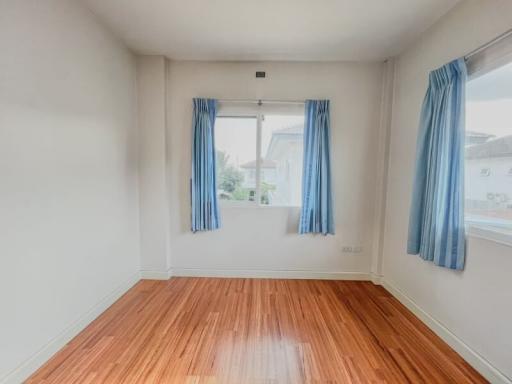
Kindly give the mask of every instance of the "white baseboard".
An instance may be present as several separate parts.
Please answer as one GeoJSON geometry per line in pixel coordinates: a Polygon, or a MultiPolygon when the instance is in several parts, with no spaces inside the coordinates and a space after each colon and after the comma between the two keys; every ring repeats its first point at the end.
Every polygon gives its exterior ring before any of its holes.
{"type": "Polygon", "coordinates": [[[482,356],[472,349],[441,323],[426,312],[413,300],[391,283],[383,279],[380,284],[385,288],[405,306],[421,320],[435,333],[460,355],[483,376],[493,384],[512,384],[512,380],[502,373],[482,356]]]}
{"type": "Polygon", "coordinates": [[[287,279],[312,279],[335,280],[348,280],[369,281],[371,276],[367,273],[359,272],[332,272],[316,271],[294,270],[250,270],[228,269],[206,269],[184,268],[172,268],[172,276],[189,277],[213,277],[236,278],[264,278],[287,279]]]}
{"type": "Polygon", "coordinates": [[[105,297],[92,308],[85,313],[67,327],[57,336],[45,345],[37,352],[13,371],[0,379],[0,384],[20,384],[45,363],[57,352],[109,307],[117,300],[140,280],[140,273],[137,272],[105,297]]]}
{"type": "Polygon", "coordinates": [[[163,271],[141,270],[141,277],[142,279],[153,280],[168,280],[173,274],[171,269],[168,269],[170,270],[164,271],[163,271]]]}
{"type": "Polygon", "coordinates": [[[370,276],[372,282],[376,285],[381,285],[383,280],[383,276],[382,275],[374,274],[376,273],[371,273],[370,276]]]}

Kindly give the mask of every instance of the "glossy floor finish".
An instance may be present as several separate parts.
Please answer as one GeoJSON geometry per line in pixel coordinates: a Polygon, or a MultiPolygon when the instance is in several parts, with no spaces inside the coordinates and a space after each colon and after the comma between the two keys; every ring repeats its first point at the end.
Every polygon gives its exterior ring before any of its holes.
{"type": "Polygon", "coordinates": [[[294,383],[486,383],[483,378],[384,289],[368,282],[247,279],[173,278],[168,281],[141,281],[30,378],[26,383],[185,383],[189,384],[252,383],[262,384],[294,383]]]}

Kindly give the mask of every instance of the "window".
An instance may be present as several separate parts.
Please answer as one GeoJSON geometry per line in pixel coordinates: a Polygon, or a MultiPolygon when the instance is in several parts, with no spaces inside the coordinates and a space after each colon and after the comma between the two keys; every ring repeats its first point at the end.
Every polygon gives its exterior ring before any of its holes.
{"type": "Polygon", "coordinates": [[[256,184],[255,169],[248,168],[249,163],[254,160],[255,148],[255,143],[257,136],[257,121],[256,117],[217,117],[215,124],[215,135],[217,178],[217,192],[220,200],[243,201],[254,201],[254,195],[256,184]]]}
{"type": "Polygon", "coordinates": [[[480,172],[480,174],[483,178],[484,177],[490,176],[491,173],[490,168],[482,168],[480,172]]]}
{"type": "Polygon", "coordinates": [[[465,158],[466,162],[465,193],[466,197],[465,206],[466,222],[472,226],[492,231],[496,231],[512,235],[512,181],[510,177],[512,168],[512,63],[508,63],[479,76],[469,81],[467,85],[466,124],[466,141],[465,158]]]}
{"type": "Polygon", "coordinates": [[[215,138],[217,165],[217,187],[219,200],[230,202],[243,202],[248,205],[275,206],[301,206],[303,148],[304,114],[304,106],[299,104],[273,104],[259,106],[255,104],[240,105],[236,103],[220,103],[215,128],[215,138]]]}

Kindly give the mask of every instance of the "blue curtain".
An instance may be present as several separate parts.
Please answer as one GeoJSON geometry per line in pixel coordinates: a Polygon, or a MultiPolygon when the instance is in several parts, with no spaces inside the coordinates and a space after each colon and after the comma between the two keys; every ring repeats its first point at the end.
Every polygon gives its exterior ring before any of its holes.
{"type": "Polygon", "coordinates": [[[411,208],[410,213],[408,243],[407,250],[409,254],[419,254],[424,260],[433,261],[436,265],[459,270],[464,269],[465,255],[464,205],[464,147],[465,129],[464,125],[465,105],[465,86],[467,79],[466,65],[463,59],[458,59],[430,73],[429,84],[422,108],[417,146],[416,167],[411,208]]]}
{"type": "Polygon", "coordinates": [[[307,100],[305,108],[304,150],[302,198],[302,207],[299,228],[299,234],[311,233],[334,234],[333,212],[330,152],[330,109],[328,100],[307,100]]]}
{"type": "Polygon", "coordinates": [[[201,99],[197,98],[193,100],[193,136],[192,159],[191,194],[191,209],[192,213],[191,228],[193,232],[213,230],[220,228],[220,220],[218,206],[216,186],[216,162],[214,138],[214,127],[216,115],[216,108],[217,102],[213,99],[201,99]]]}

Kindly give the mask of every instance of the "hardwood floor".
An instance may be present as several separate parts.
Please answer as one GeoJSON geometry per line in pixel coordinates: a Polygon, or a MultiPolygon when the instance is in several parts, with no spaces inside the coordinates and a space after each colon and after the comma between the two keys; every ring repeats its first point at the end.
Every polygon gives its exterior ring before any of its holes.
{"type": "Polygon", "coordinates": [[[447,383],[486,383],[481,376],[383,288],[368,282],[249,279],[174,278],[168,281],[141,281],[33,375],[26,383],[167,383],[208,384],[239,383],[447,383]]]}

